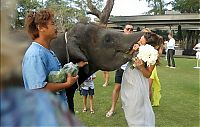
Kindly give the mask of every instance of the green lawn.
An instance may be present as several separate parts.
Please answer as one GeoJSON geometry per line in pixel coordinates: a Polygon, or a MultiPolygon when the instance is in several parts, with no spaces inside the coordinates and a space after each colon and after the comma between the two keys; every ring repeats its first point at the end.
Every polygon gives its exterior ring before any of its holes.
{"type": "MultiPolygon", "coordinates": [[[[161,65],[157,67],[159,77],[161,84],[162,89],[161,94],[162,94],[161,103],[159,107],[153,107],[155,113],[156,119],[156,126],[161,127],[199,127],[200,125],[199,120],[200,122],[199,95],[199,87],[200,83],[199,79],[200,77],[199,72],[200,70],[192,68],[196,65],[196,59],[177,58],[175,59],[177,67],[175,69],[165,68],[166,62],[162,57],[161,61],[161,65]]],[[[105,115],[109,109],[111,105],[111,96],[114,84],[114,72],[110,72],[110,82],[108,87],[102,87],[103,81],[103,73],[100,71],[96,73],[97,77],[95,80],[95,87],[94,106],[95,114],[90,114],[90,112],[82,113],[82,98],[77,91],[74,99],[75,103],[76,116],[87,126],[96,126],[100,127],[107,126],[113,126],[126,127],[127,125],[121,105],[120,99],[119,99],[116,110],[116,114],[110,118],[106,118],[105,115]]]]}

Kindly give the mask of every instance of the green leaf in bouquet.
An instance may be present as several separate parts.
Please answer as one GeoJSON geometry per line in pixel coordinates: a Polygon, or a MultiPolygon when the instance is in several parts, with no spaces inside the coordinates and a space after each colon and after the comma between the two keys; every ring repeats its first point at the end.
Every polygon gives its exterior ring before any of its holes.
{"type": "Polygon", "coordinates": [[[133,69],[136,68],[132,65],[134,64],[133,61],[129,61],[127,67],[131,67],[129,68],[133,69]]]}
{"type": "Polygon", "coordinates": [[[64,70],[66,74],[69,73],[73,76],[76,76],[78,74],[79,68],[78,70],[78,65],[77,64],[73,64],[71,61],[70,63],[66,64],[63,66],[63,70],[64,70]]]}
{"type": "Polygon", "coordinates": [[[48,76],[48,82],[59,83],[65,82],[66,80],[66,74],[64,70],[62,69],[59,71],[51,71],[48,76]]]}

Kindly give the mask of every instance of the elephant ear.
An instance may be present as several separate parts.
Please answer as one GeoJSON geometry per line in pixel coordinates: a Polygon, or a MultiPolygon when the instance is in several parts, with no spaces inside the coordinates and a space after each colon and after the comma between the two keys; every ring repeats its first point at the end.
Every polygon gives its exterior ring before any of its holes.
{"type": "Polygon", "coordinates": [[[83,61],[88,61],[88,60],[84,54],[82,50],[81,52],[80,45],[80,40],[76,39],[78,38],[73,37],[69,37],[68,39],[67,46],[69,52],[69,56],[71,60],[72,59],[76,61],[76,62],[83,61]]]}

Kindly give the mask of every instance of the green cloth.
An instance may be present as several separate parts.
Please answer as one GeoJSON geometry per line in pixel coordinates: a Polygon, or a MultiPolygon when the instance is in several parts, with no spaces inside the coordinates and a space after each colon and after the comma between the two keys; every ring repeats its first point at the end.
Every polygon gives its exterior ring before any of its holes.
{"type": "Polygon", "coordinates": [[[156,66],[155,66],[153,71],[152,72],[152,73],[150,77],[153,81],[152,86],[152,90],[151,88],[152,92],[152,101],[151,99],[152,103],[152,106],[159,106],[161,97],[161,92],[160,94],[161,89],[161,85],[158,77],[157,72],[156,66]]]}
{"type": "Polygon", "coordinates": [[[78,74],[79,68],[78,70],[78,65],[76,64],[74,64],[71,62],[66,64],[58,71],[51,71],[48,76],[48,82],[59,83],[66,82],[67,75],[68,73],[72,75],[72,76],[76,76],[78,74]]]}

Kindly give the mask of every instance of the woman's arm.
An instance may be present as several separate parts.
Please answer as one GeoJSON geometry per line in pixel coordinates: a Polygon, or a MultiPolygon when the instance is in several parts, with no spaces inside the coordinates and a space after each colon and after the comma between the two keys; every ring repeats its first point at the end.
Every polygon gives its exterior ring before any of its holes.
{"type": "Polygon", "coordinates": [[[155,66],[156,65],[151,65],[146,68],[145,69],[144,62],[142,60],[138,59],[136,59],[135,62],[136,67],[141,71],[144,77],[149,78],[150,77],[153,70],[155,66]]]}

